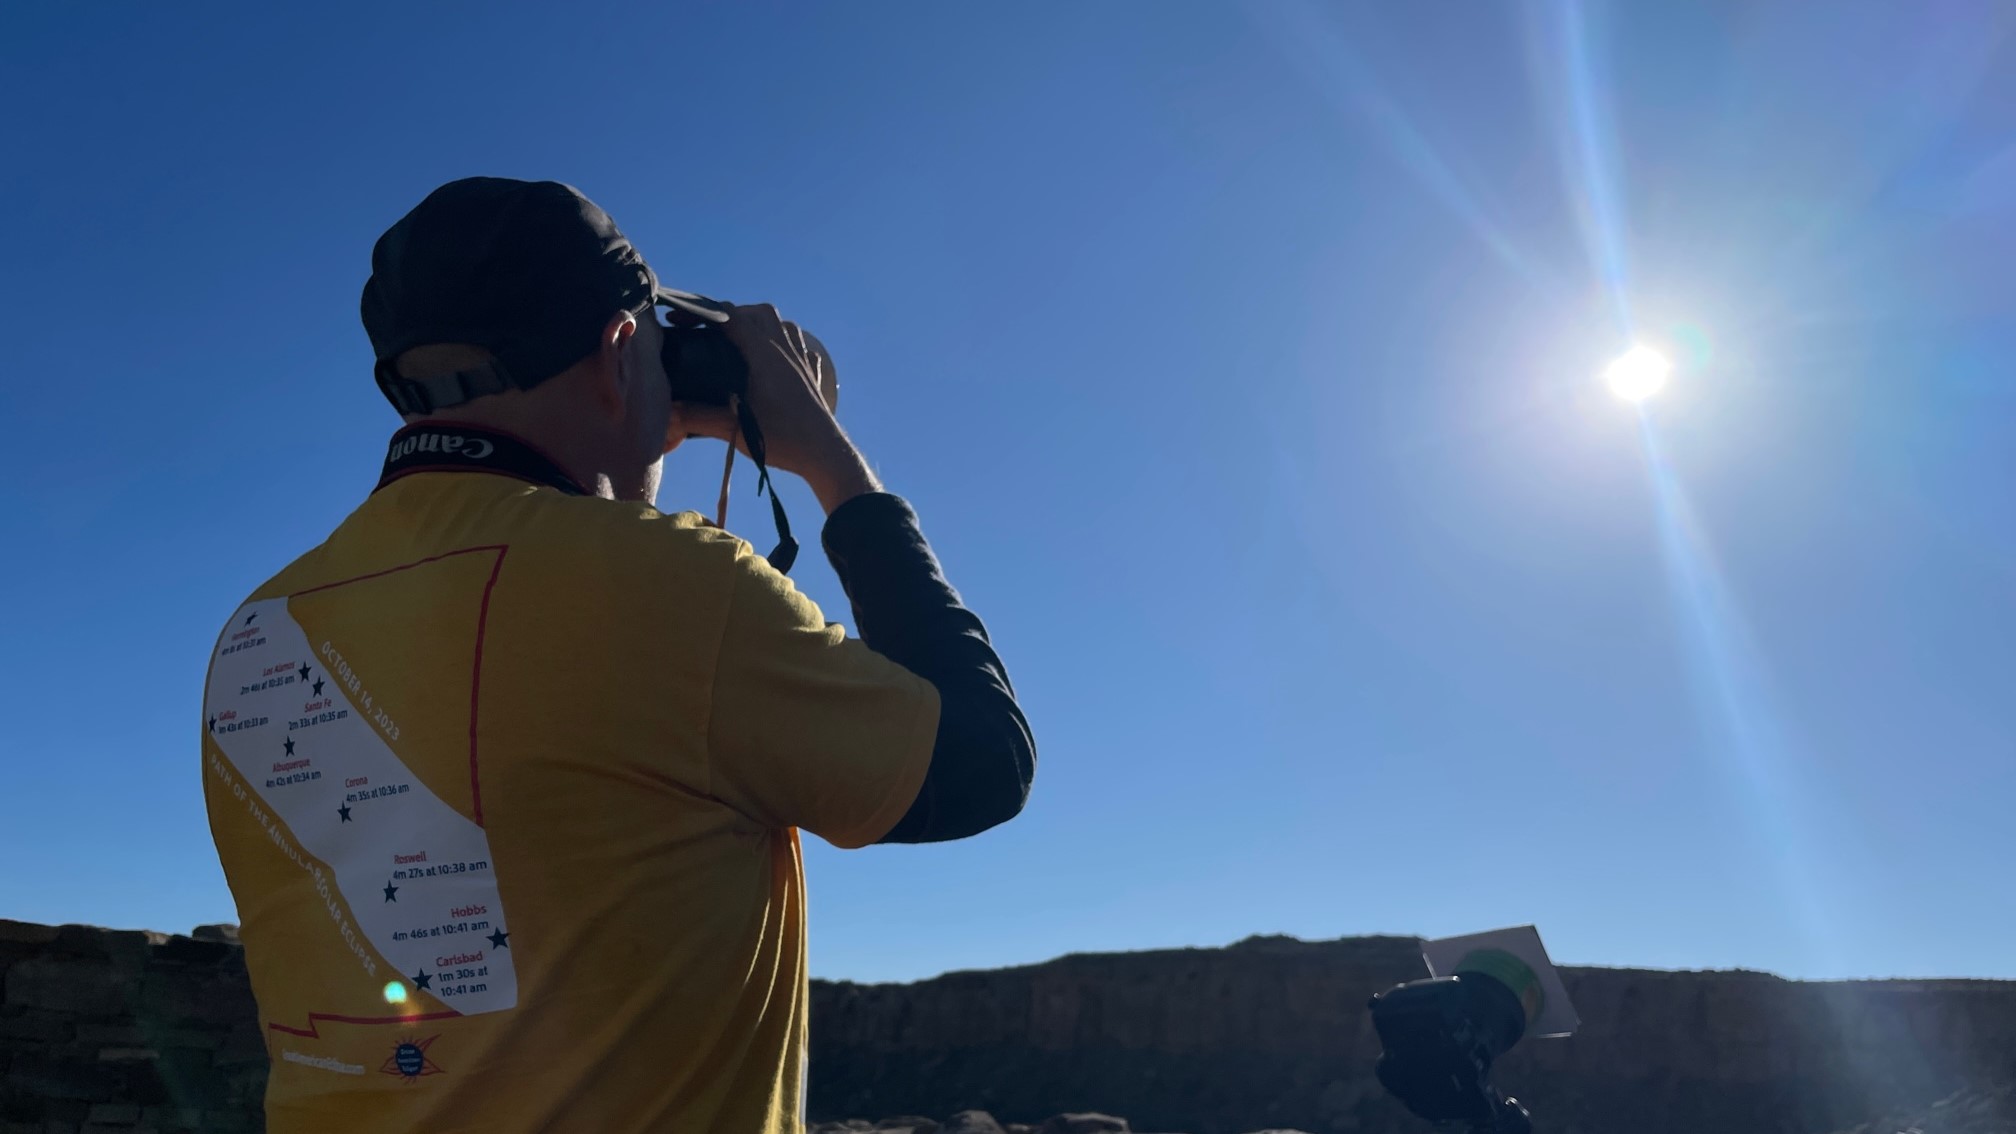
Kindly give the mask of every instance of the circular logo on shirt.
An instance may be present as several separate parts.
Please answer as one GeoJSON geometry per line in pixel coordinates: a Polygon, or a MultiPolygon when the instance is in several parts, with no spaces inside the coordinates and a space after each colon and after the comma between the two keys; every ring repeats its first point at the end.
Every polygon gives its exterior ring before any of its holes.
{"type": "Polygon", "coordinates": [[[438,1039],[439,1035],[422,1040],[410,1038],[400,1041],[394,1048],[392,1054],[381,1067],[381,1072],[398,1076],[411,1083],[424,1076],[445,1073],[428,1055],[428,1048],[438,1039]]]}

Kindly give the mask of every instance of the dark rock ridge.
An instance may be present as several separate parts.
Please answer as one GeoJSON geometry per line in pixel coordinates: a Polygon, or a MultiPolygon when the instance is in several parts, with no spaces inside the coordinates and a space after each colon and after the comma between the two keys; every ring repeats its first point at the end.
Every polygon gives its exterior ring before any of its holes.
{"type": "MultiPolygon", "coordinates": [[[[1381,1095],[1370,1072],[1379,1049],[1365,1005],[1375,991],[1424,974],[1414,938],[1360,938],[1323,942],[1258,937],[1228,948],[1069,956],[1036,966],[949,975],[909,985],[822,984],[814,988],[811,1095],[814,1118],[949,1113],[972,1106],[1021,1122],[1084,1106],[1127,1117],[1140,1129],[1226,1134],[1272,1126],[1329,1134],[1424,1130],[1381,1095]]],[[[1532,1108],[1546,1134],[1812,1134],[1849,1128],[1885,1112],[1918,1110],[1959,1090],[2016,1084],[2016,981],[1797,982],[1751,972],[1675,972],[1570,967],[1563,975],[1584,1024],[1573,1039],[1523,1042],[1504,1063],[1498,1080],[1532,1108]]]]}
{"type": "MultiPolygon", "coordinates": [[[[869,1116],[950,1115],[950,1119],[899,1120],[947,1134],[1007,1134],[1078,1134],[1105,1114],[1128,1116],[1134,1130],[1227,1134],[1270,1128],[1325,1134],[1396,1134],[1426,1130],[1381,1096],[1370,1074],[1377,1048],[1364,1003],[1374,991],[1422,974],[1415,940],[1396,937],[1309,943],[1262,937],[1225,949],[1072,956],[1037,965],[895,985],[814,982],[810,1110],[816,1122],[869,1116]]],[[[1532,1106],[1546,1134],[1820,1134],[1896,1134],[1913,1124],[1944,1134],[2009,1131],[2007,1088],[2016,1083],[2016,981],[1895,981],[1810,984],[1745,972],[1683,973],[1569,968],[1565,976],[1585,1024],[1575,1039],[1522,1043],[1503,1068],[1500,1080],[1532,1106]],[[1894,1130],[1869,1118],[1896,1113],[1894,1130]]],[[[0,921],[0,1134],[259,1131],[266,1055],[234,933],[211,926],[190,937],[0,921]]]]}
{"type": "Polygon", "coordinates": [[[263,1129],[260,1101],[267,1073],[267,1058],[235,933],[208,926],[192,937],[69,926],[57,928],[0,920],[0,1133],[73,1134],[79,1131],[237,1132],[263,1129]]]}

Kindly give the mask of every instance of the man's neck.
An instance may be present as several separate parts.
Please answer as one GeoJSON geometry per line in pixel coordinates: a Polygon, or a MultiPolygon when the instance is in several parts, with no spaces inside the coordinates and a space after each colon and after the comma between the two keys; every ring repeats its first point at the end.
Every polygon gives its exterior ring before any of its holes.
{"type": "Polygon", "coordinates": [[[533,424],[513,419],[521,415],[468,412],[468,407],[457,407],[434,414],[408,419],[408,426],[425,425],[482,430],[503,435],[532,449],[578,486],[583,493],[616,500],[627,499],[650,503],[655,495],[657,479],[652,469],[634,477],[625,477],[608,467],[604,447],[572,435],[570,430],[553,428],[551,423],[533,424]]]}

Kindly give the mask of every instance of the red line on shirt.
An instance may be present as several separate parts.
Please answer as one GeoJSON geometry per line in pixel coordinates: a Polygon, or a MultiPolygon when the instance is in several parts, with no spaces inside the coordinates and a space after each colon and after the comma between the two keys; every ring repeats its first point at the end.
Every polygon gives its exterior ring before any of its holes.
{"type": "Polygon", "coordinates": [[[308,1013],[308,1027],[304,1029],[269,1021],[268,1026],[271,1030],[308,1038],[321,1038],[316,1024],[320,1021],[360,1025],[399,1024],[461,1017],[461,1013],[450,1011],[448,1012],[385,1017],[356,1017],[325,1013],[308,1013]]]}
{"type": "Polygon", "coordinates": [[[353,583],[383,576],[460,555],[484,551],[496,551],[500,558],[509,545],[485,545],[455,550],[390,568],[320,585],[295,592],[290,597],[309,594],[353,583]]]}
{"type": "Polygon", "coordinates": [[[460,555],[490,551],[497,553],[492,571],[484,586],[481,599],[472,670],[472,684],[469,728],[471,793],[473,820],[481,829],[483,825],[478,754],[478,706],[480,698],[481,667],[490,598],[499,577],[508,545],[482,545],[443,553],[393,567],[296,591],[288,598],[310,594],[361,581],[377,578],[460,555]]]}
{"type": "Polygon", "coordinates": [[[498,554],[491,573],[483,591],[474,651],[469,728],[469,750],[473,820],[480,828],[484,826],[478,771],[478,711],[484,639],[487,626],[487,614],[492,592],[501,572],[501,566],[508,549],[506,545],[498,548],[498,554]]]}

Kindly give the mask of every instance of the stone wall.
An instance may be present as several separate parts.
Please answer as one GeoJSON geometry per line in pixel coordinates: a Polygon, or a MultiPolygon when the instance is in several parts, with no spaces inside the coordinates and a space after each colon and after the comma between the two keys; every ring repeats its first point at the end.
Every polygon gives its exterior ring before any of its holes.
{"type": "MultiPolygon", "coordinates": [[[[1422,973],[1413,939],[1363,938],[1331,942],[1255,939],[1227,949],[1074,956],[1036,965],[893,986],[814,982],[811,1103],[814,1119],[950,1114],[975,1106],[1024,1123],[1067,1111],[1098,1110],[1129,1116],[1138,1128],[1221,1134],[1270,1126],[1330,1134],[1392,1134],[1423,1130],[1380,1095],[1370,1073],[1377,1046],[1364,1005],[1373,992],[1422,973]]],[[[1546,1134],[1812,1134],[1855,1126],[1882,1112],[1920,1109],[1962,1088],[2016,1085],[2016,982],[1913,981],[1806,984],[1758,974],[1569,969],[1564,976],[1585,1024],[1574,1039],[1523,1043],[1506,1063],[1500,1080],[1529,1103],[1546,1134]]],[[[258,1131],[266,1057],[238,946],[219,930],[193,937],[0,922],[0,1134],[258,1131]]]]}
{"type": "Polygon", "coordinates": [[[259,1105],[267,1060],[246,978],[241,950],[225,931],[213,931],[200,938],[72,926],[57,928],[0,920],[0,1132],[7,1134],[109,1134],[113,1131],[234,1132],[263,1129],[259,1105]]]}

